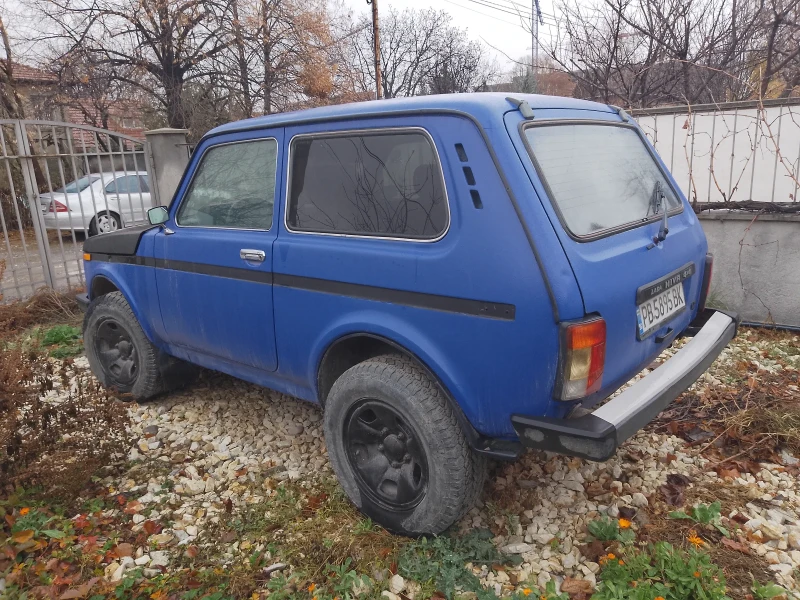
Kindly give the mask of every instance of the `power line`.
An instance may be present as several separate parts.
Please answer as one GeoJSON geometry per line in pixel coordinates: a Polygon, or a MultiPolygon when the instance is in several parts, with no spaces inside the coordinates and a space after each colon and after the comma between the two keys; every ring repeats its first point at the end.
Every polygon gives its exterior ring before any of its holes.
{"type": "Polygon", "coordinates": [[[491,15],[457,3],[451,0],[443,0],[443,1],[468,11],[490,18],[525,30],[521,23],[514,23],[510,21],[491,15]]]}

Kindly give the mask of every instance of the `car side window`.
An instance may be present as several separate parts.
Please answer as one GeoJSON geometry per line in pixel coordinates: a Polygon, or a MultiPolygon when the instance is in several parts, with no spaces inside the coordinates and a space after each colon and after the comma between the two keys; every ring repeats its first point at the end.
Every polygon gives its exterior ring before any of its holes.
{"type": "Polygon", "coordinates": [[[422,131],[385,130],[376,132],[349,132],[331,135],[299,137],[293,140],[291,148],[291,168],[287,223],[289,229],[295,231],[389,237],[426,240],[437,239],[449,226],[449,213],[441,169],[432,140],[422,131]]]}
{"type": "Polygon", "coordinates": [[[147,193],[151,192],[150,191],[149,187],[148,178],[146,175],[141,175],[140,177],[141,191],[147,193]]]}
{"type": "Polygon", "coordinates": [[[138,175],[132,175],[128,176],[123,176],[117,178],[106,186],[105,191],[108,193],[120,193],[122,194],[137,193],[141,191],[139,179],[138,175]]]}
{"type": "Polygon", "coordinates": [[[205,152],[177,213],[177,223],[181,226],[195,226],[268,230],[272,225],[277,167],[277,141],[273,138],[225,144],[212,147],[205,152]]]}

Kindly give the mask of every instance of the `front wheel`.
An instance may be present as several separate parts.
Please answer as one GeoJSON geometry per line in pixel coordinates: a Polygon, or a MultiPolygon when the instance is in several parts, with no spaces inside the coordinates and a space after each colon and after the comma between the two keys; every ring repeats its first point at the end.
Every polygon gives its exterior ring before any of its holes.
{"type": "Polygon", "coordinates": [[[88,307],[84,321],[83,335],[86,354],[92,371],[103,386],[125,393],[130,393],[133,398],[138,400],[150,398],[164,390],[162,374],[159,368],[159,352],[147,338],[123,295],[119,292],[112,292],[95,299],[88,307]]]}
{"type": "Polygon", "coordinates": [[[349,369],[334,383],[325,405],[324,419],[325,437],[332,466],[348,497],[366,515],[392,532],[408,535],[435,534],[442,532],[471,508],[481,491],[486,471],[486,460],[471,450],[448,401],[423,370],[408,358],[397,355],[384,355],[363,362],[349,369]]]}

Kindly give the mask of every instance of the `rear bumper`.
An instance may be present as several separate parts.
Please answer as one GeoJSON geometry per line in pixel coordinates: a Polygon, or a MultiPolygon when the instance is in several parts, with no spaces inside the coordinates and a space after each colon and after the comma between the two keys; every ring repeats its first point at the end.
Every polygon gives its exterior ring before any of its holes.
{"type": "Polygon", "coordinates": [[[523,445],[535,448],[597,461],[608,460],[622,443],[632,436],[654,418],[681,393],[691,386],[719,355],[736,333],[738,325],[738,316],[707,309],[687,328],[687,334],[695,336],[668,361],[609,401],[591,413],[572,419],[560,419],[512,415],[512,424],[523,445]]]}

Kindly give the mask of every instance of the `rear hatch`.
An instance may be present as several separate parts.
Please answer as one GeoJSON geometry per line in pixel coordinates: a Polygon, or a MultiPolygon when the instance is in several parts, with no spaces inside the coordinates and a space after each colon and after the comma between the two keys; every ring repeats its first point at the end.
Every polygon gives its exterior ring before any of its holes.
{"type": "Polygon", "coordinates": [[[516,111],[506,114],[506,126],[528,170],[532,182],[565,251],[579,286],[586,315],[600,315],[606,322],[605,366],[600,390],[587,399],[587,404],[606,396],[644,367],[688,325],[697,310],[707,246],[704,235],[695,215],[669,173],[639,129],[612,112],[588,111],[545,111],[557,118],[536,118],[523,121],[516,111]],[[667,237],[655,243],[654,238],[664,235],[663,211],[668,206],[667,237]]]}

